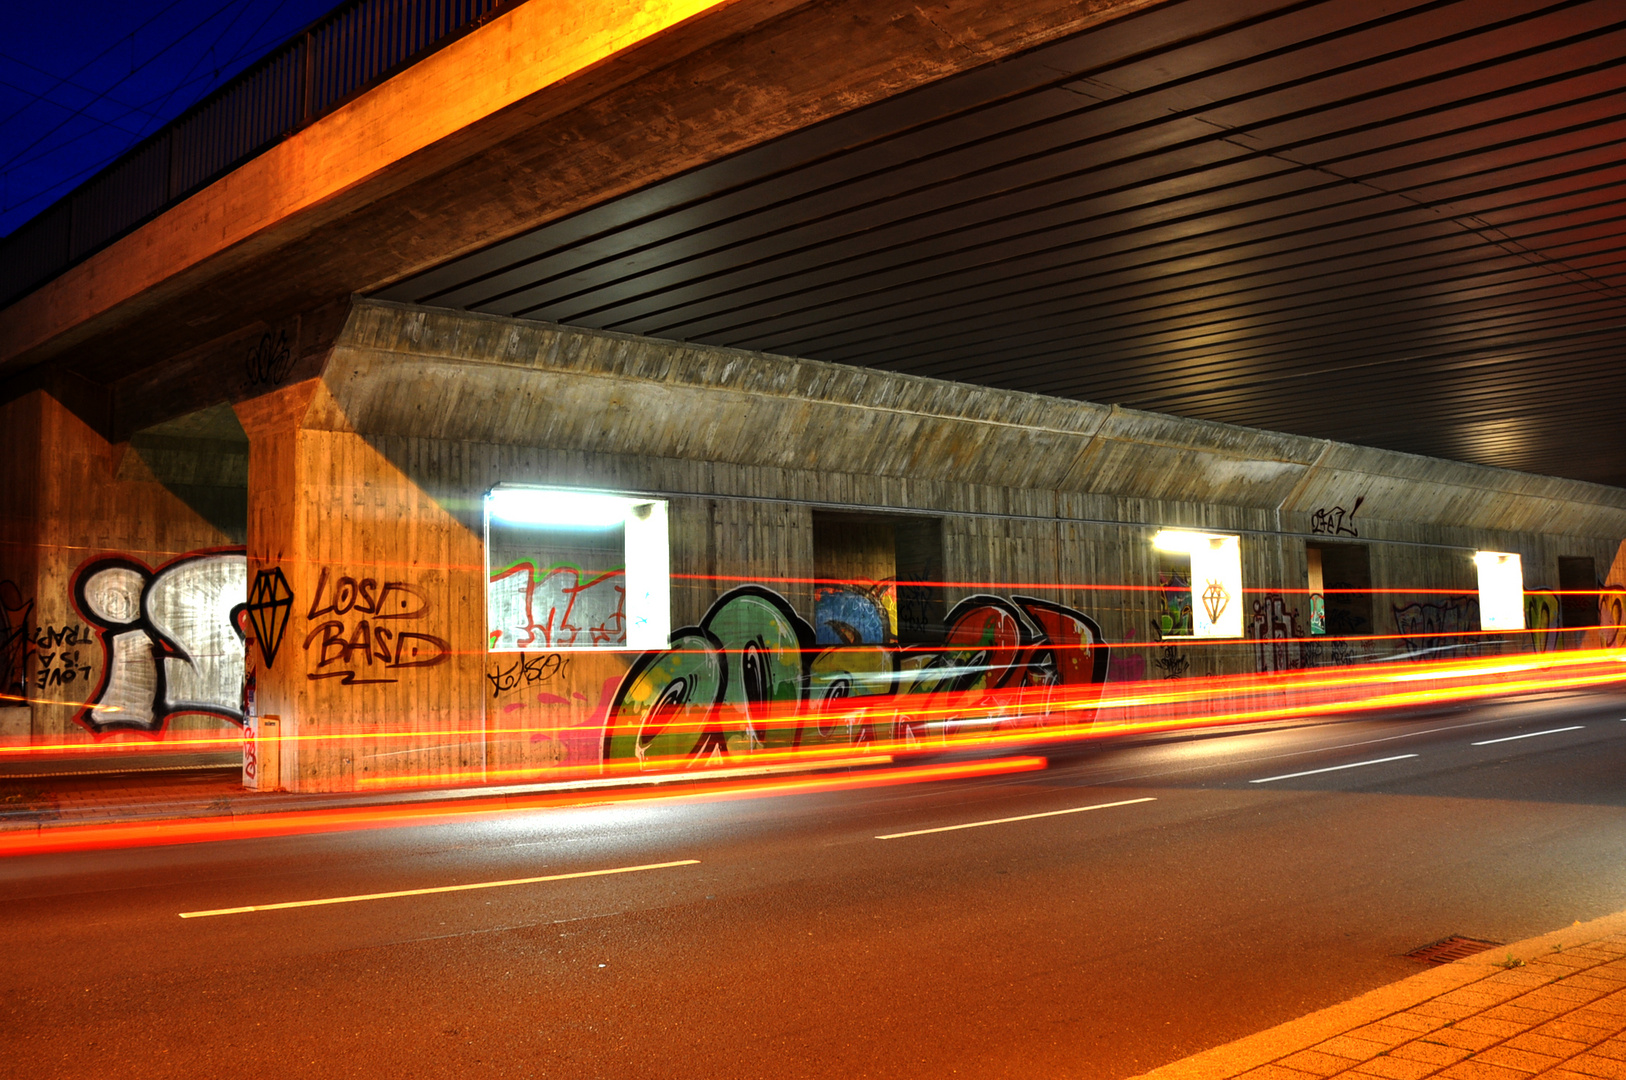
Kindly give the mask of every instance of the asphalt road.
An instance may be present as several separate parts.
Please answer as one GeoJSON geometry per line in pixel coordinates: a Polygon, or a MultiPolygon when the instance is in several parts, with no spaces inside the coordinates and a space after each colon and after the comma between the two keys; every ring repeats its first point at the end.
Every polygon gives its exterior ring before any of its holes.
{"type": "Polygon", "coordinates": [[[590,806],[467,824],[3,860],[0,873],[0,1075],[22,1077],[1125,1077],[1420,971],[1403,953],[1453,933],[1509,942],[1626,907],[1626,698],[1592,697],[1520,702],[1432,716],[1322,722],[1216,736],[1099,744],[1040,773],[801,796],[590,806]],[[681,862],[697,862],[615,874],[183,919],[181,913],[681,862]]]}

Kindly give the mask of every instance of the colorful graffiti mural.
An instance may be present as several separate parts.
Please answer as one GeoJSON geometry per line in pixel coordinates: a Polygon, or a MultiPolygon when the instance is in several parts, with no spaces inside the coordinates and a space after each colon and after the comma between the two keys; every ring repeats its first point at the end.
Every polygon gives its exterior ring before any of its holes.
{"type": "Polygon", "coordinates": [[[883,645],[896,641],[899,616],[896,581],[880,581],[818,586],[815,591],[813,624],[818,645],[883,645]]]}
{"type": "Polygon", "coordinates": [[[1032,597],[976,595],[959,602],[947,615],[945,639],[941,646],[819,644],[816,631],[777,591],[747,584],[720,596],[697,625],[674,631],[669,649],[641,654],[623,678],[611,704],[603,738],[604,761],[633,760],[648,768],[716,762],[757,751],[833,745],[858,746],[881,739],[920,743],[966,728],[1040,727],[1052,719],[1047,693],[1065,687],[1067,724],[1088,723],[1109,663],[1098,624],[1077,610],[1032,597]],[[1021,710],[1000,710],[995,691],[1026,691],[1021,710]]]}
{"type": "Polygon", "coordinates": [[[102,654],[100,681],[74,720],[98,734],[117,729],[161,732],[170,717],[179,714],[205,714],[243,723],[242,698],[245,669],[244,637],[239,621],[247,599],[247,559],[241,548],[190,553],[154,569],[127,555],[99,556],[82,565],[72,579],[72,598],[79,616],[92,626],[102,654]]]}
{"type": "Polygon", "coordinates": [[[1550,590],[1532,590],[1525,593],[1525,624],[1531,649],[1537,652],[1548,652],[1557,650],[1560,646],[1562,619],[1562,607],[1558,595],[1550,590]]]}

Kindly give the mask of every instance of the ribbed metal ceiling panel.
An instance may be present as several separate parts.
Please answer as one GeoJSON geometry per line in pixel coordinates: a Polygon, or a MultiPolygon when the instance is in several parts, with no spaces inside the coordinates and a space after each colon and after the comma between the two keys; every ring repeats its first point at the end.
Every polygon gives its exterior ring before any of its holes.
{"type": "Polygon", "coordinates": [[[1129,406],[1619,485],[1626,482],[1622,357],[1626,339],[1626,6],[1615,0],[1467,0],[1381,3],[1184,0],[853,113],[515,237],[391,287],[381,297],[869,366],[1129,406]]]}

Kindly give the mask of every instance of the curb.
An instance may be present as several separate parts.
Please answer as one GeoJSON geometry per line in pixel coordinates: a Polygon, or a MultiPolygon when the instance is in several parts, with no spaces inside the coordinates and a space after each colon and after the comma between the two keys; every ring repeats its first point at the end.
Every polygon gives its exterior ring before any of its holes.
{"type": "Polygon", "coordinates": [[[1511,956],[1522,961],[1626,933],[1626,910],[1457,960],[1280,1025],[1141,1074],[1130,1080],[1228,1080],[1350,1031],[1377,1022],[1505,970],[1499,957],[1511,956]]]}

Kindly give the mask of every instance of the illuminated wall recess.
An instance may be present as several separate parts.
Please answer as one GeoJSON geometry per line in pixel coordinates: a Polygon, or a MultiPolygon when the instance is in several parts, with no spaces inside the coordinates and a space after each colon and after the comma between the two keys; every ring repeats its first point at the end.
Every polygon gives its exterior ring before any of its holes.
{"type": "Polygon", "coordinates": [[[661,500],[581,490],[498,485],[485,497],[488,650],[659,649],[667,647],[670,630],[670,568],[666,503],[661,500]]]}
{"type": "Polygon", "coordinates": [[[1525,614],[1522,566],[1520,556],[1516,554],[1480,551],[1473,557],[1478,569],[1478,586],[1481,629],[1516,631],[1525,629],[1525,614]]]}
{"type": "Polygon", "coordinates": [[[1159,550],[1187,554],[1190,560],[1192,636],[1199,638],[1234,638],[1243,636],[1243,599],[1239,536],[1178,530],[1161,530],[1154,537],[1154,544],[1159,550]]]}

